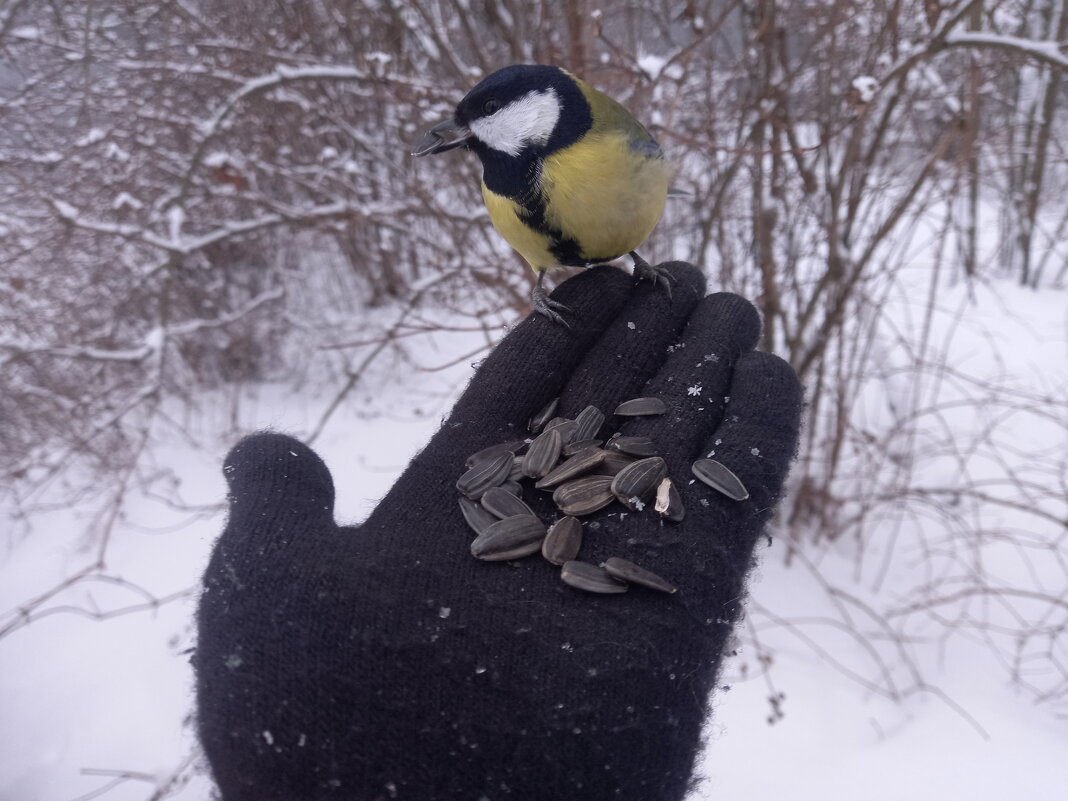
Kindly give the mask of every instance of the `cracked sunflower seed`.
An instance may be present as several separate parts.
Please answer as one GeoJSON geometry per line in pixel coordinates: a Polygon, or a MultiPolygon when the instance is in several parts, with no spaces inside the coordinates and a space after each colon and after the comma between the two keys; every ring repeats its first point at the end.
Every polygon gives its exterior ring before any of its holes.
{"type": "Polygon", "coordinates": [[[604,422],[605,416],[596,406],[589,405],[575,417],[576,426],[576,430],[572,437],[571,441],[579,441],[595,438],[604,422]]]}
{"type": "Polygon", "coordinates": [[[656,455],[657,450],[655,445],[649,437],[643,436],[615,436],[604,446],[608,450],[614,450],[634,456],[641,457],[647,457],[656,455]]]}
{"type": "Polygon", "coordinates": [[[478,451],[468,457],[464,463],[467,468],[472,468],[482,462],[497,458],[501,453],[509,452],[513,455],[526,444],[526,440],[517,440],[515,441],[501,443],[489,446],[478,451]]]}
{"type": "Polygon", "coordinates": [[[604,460],[606,452],[596,447],[590,447],[575,455],[560,464],[538,481],[534,486],[538,489],[545,489],[554,487],[568,480],[589,472],[598,467],[604,460]]]}
{"type": "Polygon", "coordinates": [[[559,401],[559,396],[548,402],[542,409],[529,420],[528,425],[528,431],[533,434],[540,434],[545,427],[546,423],[552,419],[559,401]]]}
{"type": "Polygon", "coordinates": [[[531,443],[522,465],[522,471],[526,476],[537,479],[541,478],[551,471],[559,459],[562,447],[561,435],[558,427],[544,431],[531,443]]]}
{"type": "Polygon", "coordinates": [[[735,501],[741,501],[749,498],[749,493],[741,481],[733,472],[716,460],[705,458],[695,460],[692,466],[692,471],[696,477],[709,486],[735,501]]]}
{"type": "Polygon", "coordinates": [[[640,585],[669,594],[677,593],[677,588],[658,575],[627,560],[617,557],[611,557],[601,565],[610,576],[623,581],[640,585]]]}
{"type": "Polygon", "coordinates": [[[588,515],[610,504],[615,498],[610,489],[613,478],[606,476],[590,476],[571,481],[558,486],[553,493],[553,500],[561,511],[566,515],[579,516],[588,515]]]}
{"type": "Polygon", "coordinates": [[[655,456],[632,463],[616,474],[612,481],[611,491],[618,500],[630,509],[640,511],[645,507],[645,502],[654,492],[658,484],[665,478],[667,470],[666,461],[661,457],[655,456]]]}
{"type": "Polygon", "coordinates": [[[488,527],[498,520],[478,503],[465,497],[460,497],[459,503],[464,519],[471,529],[478,535],[483,534],[488,527]]]}
{"type": "Polygon", "coordinates": [[[492,524],[471,543],[471,555],[486,561],[502,561],[521,558],[538,552],[541,548],[541,543],[546,535],[545,525],[537,518],[529,515],[520,515],[499,520],[492,524]]]}
{"type": "Polygon", "coordinates": [[[657,415],[662,414],[667,411],[667,407],[663,400],[656,397],[642,397],[629,400],[620,404],[614,411],[614,414],[620,416],[634,416],[657,415]]]}
{"type": "Polygon", "coordinates": [[[684,518],[684,508],[680,494],[670,478],[665,477],[658,486],[654,508],[661,516],[678,523],[684,518]]]}
{"type": "Polygon", "coordinates": [[[587,563],[573,560],[565,563],[562,567],[560,576],[563,581],[574,588],[593,593],[604,594],[619,594],[627,591],[628,585],[615,580],[604,568],[587,563]]]}
{"type": "Polygon", "coordinates": [[[542,555],[551,563],[560,566],[576,557],[580,549],[582,540],[582,524],[577,518],[570,516],[565,516],[556,521],[549,529],[547,535],[542,543],[542,555]]]}
{"type": "Polygon", "coordinates": [[[497,519],[502,519],[515,516],[535,516],[529,506],[518,497],[503,487],[493,487],[486,491],[481,499],[482,506],[497,519]]]}
{"type": "Polygon", "coordinates": [[[499,485],[506,480],[511,468],[513,457],[511,451],[504,451],[497,457],[479,462],[460,477],[455,484],[460,492],[473,500],[477,500],[490,488],[499,485]]]}

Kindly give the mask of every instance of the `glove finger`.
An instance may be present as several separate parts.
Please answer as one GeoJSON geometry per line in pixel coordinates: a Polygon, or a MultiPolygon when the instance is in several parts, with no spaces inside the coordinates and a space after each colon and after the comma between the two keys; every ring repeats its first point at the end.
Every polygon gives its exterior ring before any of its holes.
{"type": "Polygon", "coordinates": [[[705,291],[705,277],[697,267],[684,262],[670,262],[659,266],[674,278],[670,294],[662,287],[646,282],[640,282],[597,342],[584,354],[561,396],[560,415],[573,416],[592,403],[608,415],[619,402],[637,396],[650,378],[660,369],[669,350],[675,343],[705,291]]]}
{"type": "MultiPolygon", "coordinates": [[[[715,459],[732,471],[749,491],[748,503],[763,520],[769,519],[781,495],[790,464],[796,455],[804,401],[803,389],[795,372],[787,362],[769,353],[755,352],[744,355],[735,366],[728,403],[721,423],[706,443],[705,451],[699,455],[715,459]]],[[[710,490],[709,501],[715,504],[738,503],[710,490]]]]}
{"type": "Polygon", "coordinates": [[[623,434],[649,436],[668,463],[668,475],[681,486],[691,477],[690,466],[722,420],[731,384],[732,372],[740,357],[754,347],[760,335],[760,319],[754,307],[746,300],[731,293],[717,293],[704,298],[695,310],[683,335],[670,354],[664,354],[659,372],[637,394],[658,397],[667,405],[668,411],[662,415],[632,418],[620,426],[623,434]]]}
{"type": "Polygon", "coordinates": [[[256,549],[285,544],[296,533],[332,527],[335,495],[331,474],[322,459],[306,445],[289,436],[271,432],[261,432],[242,439],[224,459],[223,471],[229,487],[228,499],[230,506],[228,523],[224,538],[230,541],[251,538],[256,549]]]}
{"type": "Polygon", "coordinates": [[[450,445],[465,450],[462,456],[508,437],[527,437],[526,424],[530,417],[561,392],[566,381],[584,356],[615,318],[631,293],[631,278],[615,267],[602,266],[590,269],[564,282],[552,294],[552,299],[568,307],[564,315],[567,327],[536,313],[531,314],[497,345],[483,363],[469,386],[456,404],[450,419],[450,445]]]}

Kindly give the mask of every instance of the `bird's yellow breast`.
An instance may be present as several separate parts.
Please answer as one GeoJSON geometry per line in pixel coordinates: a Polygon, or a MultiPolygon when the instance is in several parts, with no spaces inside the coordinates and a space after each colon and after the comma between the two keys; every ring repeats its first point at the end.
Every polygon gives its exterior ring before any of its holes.
{"type": "MultiPolygon", "coordinates": [[[[613,131],[604,132],[594,130],[582,139],[544,158],[537,186],[544,205],[543,224],[549,230],[577,243],[582,259],[589,261],[606,261],[628,253],[641,245],[648,237],[663,213],[668,189],[669,171],[663,157],[653,157],[634,148],[625,134],[613,131]]],[[[492,222],[499,233],[538,271],[558,266],[559,258],[552,252],[553,234],[533,229],[522,217],[523,211],[517,203],[490,190],[483,184],[482,192],[492,222]]]]}

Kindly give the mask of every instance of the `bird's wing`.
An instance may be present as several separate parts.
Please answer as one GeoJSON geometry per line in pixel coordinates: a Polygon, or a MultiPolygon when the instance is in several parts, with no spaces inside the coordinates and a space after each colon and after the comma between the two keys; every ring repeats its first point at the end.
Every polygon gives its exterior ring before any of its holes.
{"type": "Polygon", "coordinates": [[[660,146],[648,131],[625,107],[605,94],[576,78],[576,82],[591,107],[593,119],[591,134],[622,135],[626,137],[631,148],[651,158],[658,158],[663,156],[660,146]]]}

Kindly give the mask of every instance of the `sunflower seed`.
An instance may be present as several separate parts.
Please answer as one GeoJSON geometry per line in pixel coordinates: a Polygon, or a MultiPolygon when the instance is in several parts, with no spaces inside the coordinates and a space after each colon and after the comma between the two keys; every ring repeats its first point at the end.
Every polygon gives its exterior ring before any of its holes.
{"type": "Polygon", "coordinates": [[[640,511],[644,508],[645,502],[653,493],[656,487],[666,475],[667,467],[665,460],[661,457],[656,456],[632,463],[616,474],[612,481],[611,490],[615,497],[628,508],[640,511]]]}
{"type": "Polygon", "coordinates": [[[601,566],[609,575],[619,580],[640,585],[666,593],[673,594],[677,592],[677,588],[658,575],[622,558],[612,557],[605,561],[601,566]]]}
{"type": "Polygon", "coordinates": [[[573,441],[563,447],[562,452],[565,457],[573,456],[582,451],[588,448],[595,447],[600,447],[602,441],[598,439],[585,439],[573,441]]]}
{"type": "Polygon", "coordinates": [[[501,519],[516,516],[535,516],[531,508],[518,497],[502,487],[492,487],[481,497],[481,505],[496,518],[501,519]]]}
{"type": "Polygon", "coordinates": [[[541,478],[551,471],[558,461],[562,446],[561,436],[559,428],[555,428],[544,431],[532,442],[523,460],[522,469],[525,475],[532,478],[541,478]]]}
{"type": "Polygon", "coordinates": [[[597,434],[604,422],[605,416],[596,406],[589,405],[575,417],[576,429],[571,441],[580,441],[595,438],[597,434]]]}
{"type": "Polygon", "coordinates": [[[478,503],[465,497],[460,497],[459,503],[463,516],[468,525],[477,535],[481,535],[491,525],[498,520],[478,503]]]}
{"type": "Polygon", "coordinates": [[[511,451],[504,451],[498,456],[492,459],[480,461],[457,480],[456,486],[459,491],[473,500],[477,500],[491,487],[500,485],[507,477],[512,464],[513,457],[511,451]]]}
{"type": "Polygon", "coordinates": [[[610,475],[614,475],[637,460],[636,458],[615,450],[604,450],[604,460],[598,468],[598,473],[610,475]]]}
{"type": "Polygon", "coordinates": [[[556,467],[534,485],[539,489],[545,489],[554,487],[568,480],[589,472],[595,469],[604,461],[606,452],[596,447],[590,447],[568,459],[556,467]]]}
{"type": "Polygon", "coordinates": [[[678,522],[684,518],[684,508],[681,497],[670,478],[665,477],[658,486],[654,508],[661,516],[673,521],[678,522]]]}
{"type": "Polygon", "coordinates": [[[619,594],[627,591],[628,585],[615,580],[605,569],[588,563],[577,561],[568,561],[563,565],[560,575],[562,580],[569,585],[578,589],[593,593],[606,594],[619,594]]]}
{"type": "Polygon", "coordinates": [[[749,498],[749,493],[739,478],[726,467],[717,461],[705,457],[694,462],[692,466],[692,471],[696,477],[709,486],[734,500],[741,501],[749,498]]]}
{"type": "Polygon", "coordinates": [[[522,468],[523,456],[514,456],[513,461],[507,480],[512,481],[519,481],[523,476],[522,468]]]}
{"type": "Polygon", "coordinates": [[[614,450],[634,456],[643,457],[647,457],[656,455],[656,447],[650,438],[645,436],[617,436],[607,442],[605,446],[607,450],[614,450]]]}
{"type": "Polygon", "coordinates": [[[498,486],[500,486],[500,488],[518,498],[522,496],[522,487],[519,481],[510,478],[498,486]]]}
{"type": "Polygon", "coordinates": [[[561,444],[565,445],[571,442],[574,438],[574,434],[578,425],[575,420],[564,418],[556,418],[548,423],[542,433],[546,433],[551,430],[557,429],[561,437],[561,444]]]}
{"type": "Polygon", "coordinates": [[[643,397],[629,400],[620,404],[614,411],[614,414],[620,416],[633,416],[656,415],[662,414],[667,411],[667,406],[660,398],[652,397],[643,397]]]}
{"type": "Polygon", "coordinates": [[[471,468],[480,463],[495,458],[501,454],[509,451],[513,455],[526,444],[525,440],[518,440],[489,446],[471,455],[466,459],[465,464],[466,468],[471,468]]]}
{"type": "Polygon", "coordinates": [[[553,416],[559,401],[559,396],[550,401],[536,414],[532,417],[528,423],[528,431],[536,435],[542,432],[546,424],[553,416]]]}
{"type": "Polygon", "coordinates": [[[567,515],[580,516],[590,514],[610,504],[615,498],[611,491],[612,477],[602,476],[589,476],[565,483],[557,487],[553,494],[553,499],[559,509],[567,515]]]}
{"type": "Polygon", "coordinates": [[[471,543],[471,554],[477,558],[487,561],[502,561],[524,557],[539,551],[546,532],[545,527],[538,518],[528,515],[519,515],[496,521],[471,543]]]}
{"type": "Polygon", "coordinates": [[[561,518],[550,527],[541,547],[544,558],[556,565],[561,566],[566,562],[574,559],[580,550],[582,538],[582,524],[576,517],[566,516],[561,518]]]}

